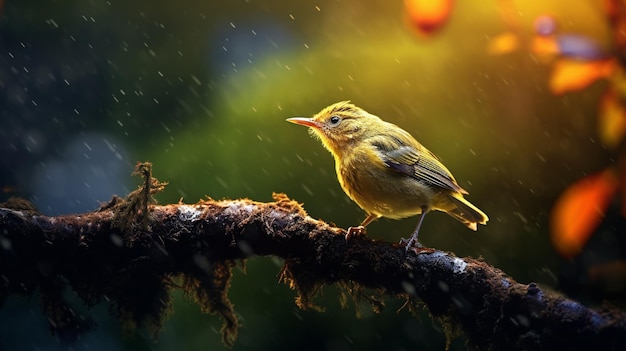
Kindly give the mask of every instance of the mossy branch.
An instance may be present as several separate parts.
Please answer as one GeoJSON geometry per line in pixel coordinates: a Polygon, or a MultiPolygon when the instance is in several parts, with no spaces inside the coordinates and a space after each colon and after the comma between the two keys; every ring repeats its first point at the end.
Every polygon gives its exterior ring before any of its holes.
{"type": "Polygon", "coordinates": [[[93,327],[88,319],[77,317],[62,298],[62,290],[68,284],[90,306],[106,297],[111,301],[118,316],[130,328],[143,324],[157,333],[170,308],[170,289],[181,288],[198,302],[204,312],[217,313],[224,319],[223,340],[228,345],[234,344],[239,323],[227,295],[235,262],[251,256],[274,256],[283,258],[282,280],[298,292],[296,302],[301,308],[315,307],[313,298],[323,285],[339,283],[350,296],[370,302],[375,310],[382,308],[384,298],[390,296],[405,298],[412,309],[422,302],[435,320],[439,321],[450,336],[465,333],[470,349],[542,350],[577,348],[618,349],[626,345],[626,315],[618,310],[593,310],[576,302],[548,292],[533,284],[521,284],[481,260],[457,257],[450,253],[426,248],[406,252],[402,246],[363,237],[352,238],[346,243],[344,230],[307,216],[301,205],[281,194],[275,194],[275,202],[263,203],[246,199],[217,201],[210,199],[191,205],[182,203],[159,206],[152,203],[151,194],[165,186],[150,176],[150,164],[140,164],[145,184],[125,199],[115,198],[94,212],[53,217],[42,216],[22,201],[12,201],[0,209],[0,303],[11,294],[28,295],[40,290],[52,329],[60,333],[74,333],[93,327]],[[182,284],[173,283],[179,277],[182,284]]]}

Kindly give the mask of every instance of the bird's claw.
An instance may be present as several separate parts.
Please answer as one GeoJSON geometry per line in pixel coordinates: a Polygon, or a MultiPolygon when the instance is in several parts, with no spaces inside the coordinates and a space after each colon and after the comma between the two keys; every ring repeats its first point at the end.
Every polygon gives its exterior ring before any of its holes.
{"type": "Polygon", "coordinates": [[[366,228],[363,226],[359,226],[355,227],[349,227],[346,235],[345,236],[346,241],[347,241],[351,238],[357,236],[362,236],[366,234],[366,228]]]}
{"type": "Polygon", "coordinates": [[[405,251],[407,252],[411,249],[417,249],[425,247],[415,239],[417,238],[412,237],[409,239],[402,238],[399,243],[401,245],[405,247],[405,251]]]}

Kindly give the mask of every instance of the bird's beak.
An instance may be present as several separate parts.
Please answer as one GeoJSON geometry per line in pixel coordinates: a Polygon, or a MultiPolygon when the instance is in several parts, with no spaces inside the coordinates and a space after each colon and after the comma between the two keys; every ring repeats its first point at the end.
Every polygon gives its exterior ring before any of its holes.
{"type": "Polygon", "coordinates": [[[294,117],[286,119],[286,121],[296,124],[314,128],[320,128],[321,124],[313,119],[312,118],[298,117],[294,117]]]}

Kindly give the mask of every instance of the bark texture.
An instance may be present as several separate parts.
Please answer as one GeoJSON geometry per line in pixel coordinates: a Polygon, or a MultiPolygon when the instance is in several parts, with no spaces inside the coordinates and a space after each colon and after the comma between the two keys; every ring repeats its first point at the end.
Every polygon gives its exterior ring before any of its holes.
{"type": "Polygon", "coordinates": [[[162,188],[163,184],[151,178],[149,170],[139,170],[146,180],[144,185],[125,199],[115,198],[95,212],[53,217],[42,216],[24,202],[13,201],[0,208],[0,303],[11,294],[27,295],[40,291],[44,313],[48,315],[52,329],[62,336],[70,336],[93,326],[87,317],[76,315],[63,299],[62,292],[68,285],[90,306],[104,299],[111,302],[117,315],[130,328],[143,324],[157,332],[169,309],[171,289],[179,288],[195,299],[204,312],[217,313],[224,319],[223,334],[224,342],[230,345],[234,342],[239,324],[227,294],[235,262],[251,256],[276,256],[285,259],[281,278],[298,292],[297,303],[302,308],[315,307],[311,300],[324,284],[340,283],[356,299],[366,298],[377,309],[387,295],[406,298],[411,308],[423,304],[434,318],[442,324],[450,338],[461,333],[467,336],[469,348],[485,350],[540,350],[594,348],[606,350],[622,349],[626,342],[626,315],[617,309],[596,310],[588,308],[575,301],[547,292],[533,283],[521,284],[481,260],[457,257],[451,253],[425,248],[405,251],[403,246],[361,237],[345,240],[345,231],[309,217],[298,203],[280,194],[275,195],[275,202],[261,203],[245,199],[216,201],[210,199],[191,205],[182,203],[159,206],[152,203],[150,194],[162,188]]]}

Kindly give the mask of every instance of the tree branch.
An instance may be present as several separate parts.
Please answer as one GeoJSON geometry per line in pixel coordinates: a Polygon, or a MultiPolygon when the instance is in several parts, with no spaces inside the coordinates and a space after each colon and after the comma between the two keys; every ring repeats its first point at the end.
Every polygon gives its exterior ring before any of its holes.
{"type": "MultiPolygon", "coordinates": [[[[593,310],[576,302],[548,292],[533,283],[526,285],[518,283],[499,270],[482,261],[471,258],[459,258],[450,253],[426,248],[406,252],[402,246],[360,237],[344,240],[345,231],[309,217],[299,204],[283,195],[275,195],[275,202],[263,203],[245,199],[216,201],[211,199],[192,205],[182,203],[160,206],[145,201],[150,192],[140,188],[125,199],[116,198],[96,211],[82,214],[53,217],[42,216],[22,204],[6,204],[0,210],[0,303],[10,294],[30,295],[37,290],[41,292],[44,312],[49,316],[52,328],[63,336],[92,327],[88,319],[76,315],[62,299],[62,288],[68,284],[90,306],[105,298],[111,301],[120,319],[130,328],[143,324],[157,332],[170,307],[170,289],[180,288],[197,301],[204,312],[218,313],[224,320],[223,335],[225,344],[232,345],[239,325],[227,293],[235,262],[250,256],[277,256],[285,260],[281,278],[298,292],[297,304],[302,308],[315,307],[311,300],[324,284],[341,283],[355,299],[367,299],[375,309],[383,305],[381,299],[387,296],[406,298],[412,308],[422,301],[431,315],[443,325],[449,338],[462,333],[466,336],[470,347],[478,349],[543,350],[590,347],[616,350],[626,344],[626,315],[620,310],[593,310]],[[132,205],[143,196],[143,207],[132,205]]],[[[155,180],[150,186],[164,186],[155,180]]]]}

